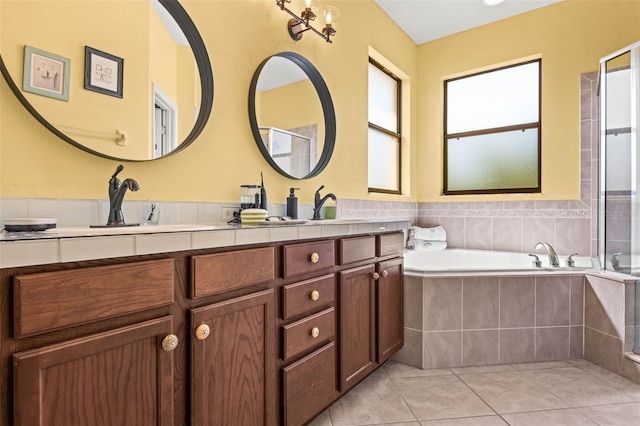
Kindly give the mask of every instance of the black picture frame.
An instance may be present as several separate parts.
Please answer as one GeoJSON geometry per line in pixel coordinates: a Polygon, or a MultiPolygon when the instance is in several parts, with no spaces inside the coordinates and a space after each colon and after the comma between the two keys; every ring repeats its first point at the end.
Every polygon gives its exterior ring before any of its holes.
{"type": "Polygon", "coordinates": [[[123,99],[123,73],[124,59],[85,45],[85,69],[84,88],[93,91],[123,99]]]}

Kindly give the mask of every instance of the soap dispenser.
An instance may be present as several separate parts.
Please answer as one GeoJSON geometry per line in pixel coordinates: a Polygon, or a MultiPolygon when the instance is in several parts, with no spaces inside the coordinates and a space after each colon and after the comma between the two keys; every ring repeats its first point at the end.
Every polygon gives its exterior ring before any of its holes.
{"type": "Polygon", "coordinates": [[[295,190],[299,190],[301,188],[292,188],[294,187],[290,188],[290,193],[288,197],[287,198],[287,216],[291,217],[293,219],[297,219],[298,217],[298,200],[296,196],[295,195],[295,190]]]}

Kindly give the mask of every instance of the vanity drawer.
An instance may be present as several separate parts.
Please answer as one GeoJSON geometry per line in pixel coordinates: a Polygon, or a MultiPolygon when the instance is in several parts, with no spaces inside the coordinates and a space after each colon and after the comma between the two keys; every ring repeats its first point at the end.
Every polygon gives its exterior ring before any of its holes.
{"type": "Polygon", "coordinates": [[[332,274],[284,286],[282,289],[282,318],[285,320],[315,309],[320,306],[325,306],[335,301],[335,276],[332,274]]]}
{"type": "Polygon", "coordinates": [[[385,256],[398,255],[398,256],[403,254],[404,246],[404,233],[399,232],[397,233],[383,234],[377,236],[377,256],[381,257],[385,256]]]}
{"type": "Polygon", "coordinates": [[[333,240],[328,241],[321,241],[317,242],[287,245],[283,247],[284,255],[284,278],[286,278],[300,274],[318,271],[335,265],[335,245],[333,240]]]}
{"type": "Polygon", "coordinates": [[[333,307],[320,312],[288,325],[283,326],[283,359],[286,360],[327,340],[332,340],[335,336],[335,310],[333,307]]]}
{"type": "Polygon", "coordinates": [[[274,248],[270,247],[260,248],[205,255],[196,255],[191,258],[192,267],[191,294],[193,298],[208,296],[231,290],[272,281],[276,278],[275,271],[274,248]]]}
{"type": "Polygon", "coordinates": [[[116,265],[14,276],[14,307],[15,317],[14,326],[15,334],[18,338],[123,315],[156,307],[173,304],[174,298],[174,259],[163,259],[116,265]]]}
{"type": "Polygon", "coordinates": [[[363,236],[365,237],[360,237],[341,239],[340,242],[340,265],[343,265],[359,261],[371,259],[375,257],[375,236],[363,236]]]}
{"type": "Polygon", "coordinates": [[[327,407],[336,398],[336,366],[335,343],[332,342],[295,363],[282,369],[284,403],[283,424],[288,425],[299,425],[304,424],[311,418],[327,407]]]}

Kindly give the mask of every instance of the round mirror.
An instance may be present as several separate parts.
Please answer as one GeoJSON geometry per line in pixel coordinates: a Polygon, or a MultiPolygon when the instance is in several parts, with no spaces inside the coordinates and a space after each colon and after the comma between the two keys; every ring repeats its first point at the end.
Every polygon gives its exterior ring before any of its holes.
{"type": "Polygon", "coordinates": [[[249,117],[253,135],[259,149],[269,164],[282,175],[294,179],[310,178],[319,174],[327,165],[334,149],[336,132],[335,114],[333,104],[327,87],[318,70],[305,58],[293,52],[282,52],[268,58],[259,65],[252,79],[249,94],[249,117]]]}
{"type": "Polygon", "coordinates": [[[186,148],[202,131],[210,115],[213,101],[213,76],[210,61],[200,34],[183,7],[175,0],[152,0],[140,2],[109,2],[90,0],[48,0],[24,2],[2,2],[0,69],[8,84],[21,103],[49,130],[67,142],[88,152],[105,158],[128,161],[148,161],[174,154],[186,148]]]}

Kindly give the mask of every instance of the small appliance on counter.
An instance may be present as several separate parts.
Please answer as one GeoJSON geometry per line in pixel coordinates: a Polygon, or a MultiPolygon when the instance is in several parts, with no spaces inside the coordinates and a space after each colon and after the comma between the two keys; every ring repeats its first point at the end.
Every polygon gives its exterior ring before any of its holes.
{"type": "Polygon", "coordinates": [[[57,218],[9,218],[4,220],[4,230],[8,232],[25,232],[44,231],[52,228],[56,228],[57,222],[57,218]]]}

